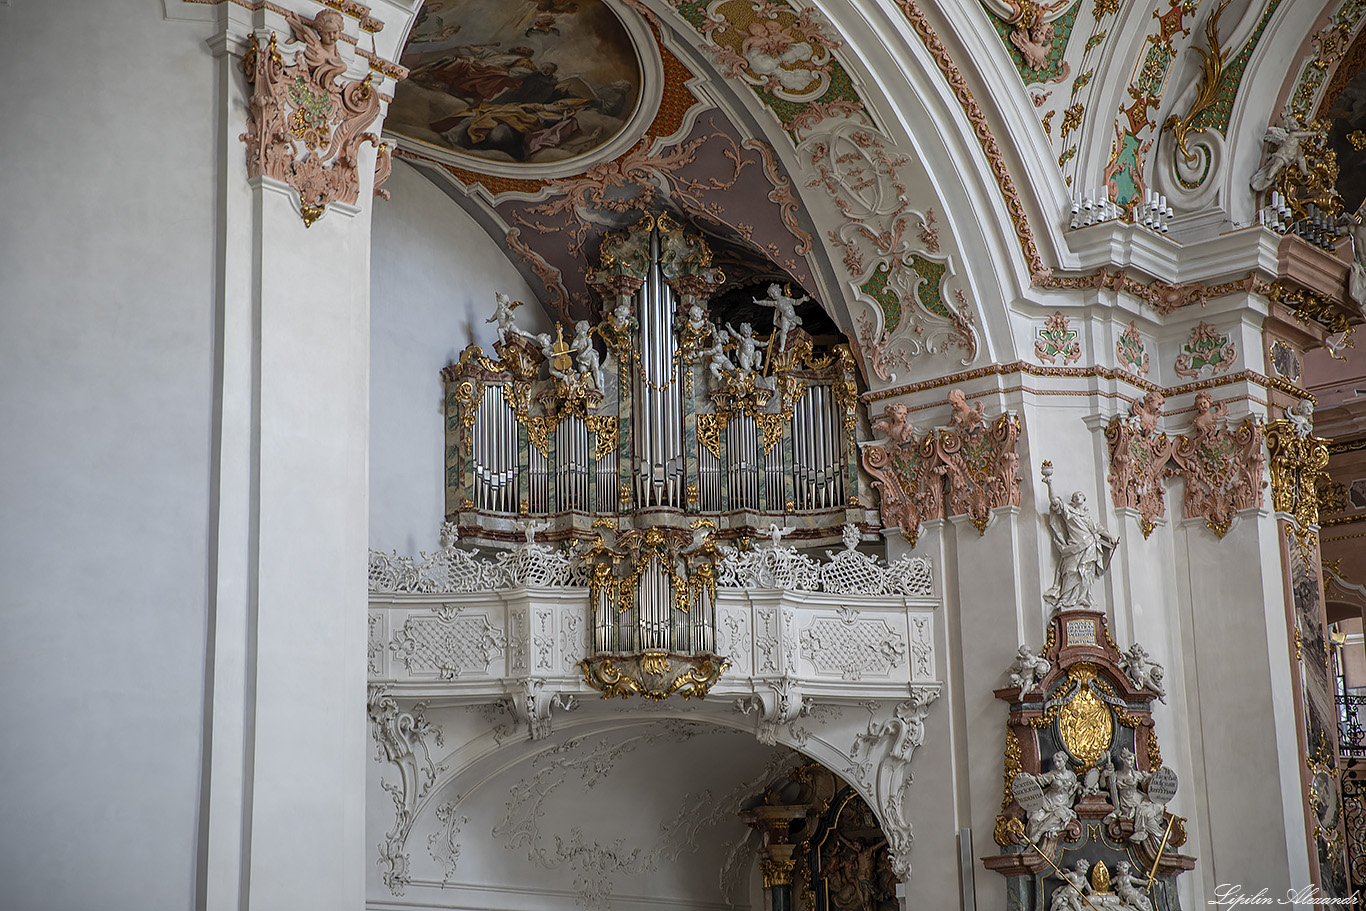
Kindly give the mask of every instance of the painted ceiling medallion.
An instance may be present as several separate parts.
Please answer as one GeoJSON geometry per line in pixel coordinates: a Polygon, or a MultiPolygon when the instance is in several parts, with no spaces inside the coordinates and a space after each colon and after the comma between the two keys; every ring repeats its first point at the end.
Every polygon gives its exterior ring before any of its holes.
{"type": "Polygon", "coordinates": [[[510,177],[558,177],[582,172],[593,164],[618,157],[646,131],[658,107],[663,85],[663,66],[647,26],[638,16],[604,0],[427,0],[418,16],[401,59],[411,74],[397,89],[385,125],[407,145],[433,157],[481,173],[510,177]]]}

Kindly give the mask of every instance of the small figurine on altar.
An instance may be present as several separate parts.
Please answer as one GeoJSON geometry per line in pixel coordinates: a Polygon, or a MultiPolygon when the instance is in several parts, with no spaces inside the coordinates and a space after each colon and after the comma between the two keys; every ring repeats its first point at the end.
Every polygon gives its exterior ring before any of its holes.
{"type": "Polygon", "coordinates": [[[1090,863],[1084,860],[1078,860],[1071,871],[1064,869],[1059,871],[1064,883],[1053,892],[1049,911],[1087,911],[1088,905],[1084,897],[1092,891],[1087,878],[1090,863]]]}
{"type": "Polygon", "coordinates": [[[1011,686],[1020,687],[1022,692],[1028,692],[1036,688],[1050,670],[1051,666],[1049,661],[1040,655],[1036,655],[1025,645],[1020,645],[1016,657],[1009,670],[1009,681],[1011,686]]]}
{"type": "Polygon", "coordinates": [[[1132,876],[1132,869],[1128,861],[1120,861],[1116,865],[1111,877],[1111,884],[1123,907],[1137,911],[1153,911],[1152,904],[1145,893],[1148,882],[1145,878],[1132,876]]]}
{"type": "Polygon", "coordinates": [[[1050,509],[1048,520],[1053,542],[1059,558],[1055,585],[1044,594],[1044,601],[1058,609],[1091,608],[1091,589],[1096,579],[1107,570],[1118,540],[1093,520],[1086,506],[1085,494],[1075,491],[1067,503],[1054,494],[1051,484],[1053,469],[1051,463],[1044,462],[1043,479],[1049,491],[1050,509]]]}
{"type": "Polygon", "coordinates": [[[591,342],[592,326],[585,320],[580,320],[575,325],[575,333],[569,348],[577,354],[577,370],[581,379],[591,377],[594,388],[601,392],[603,391],[604,381],[599,354],[591,342]]]}
{"type": "Polygon", "coordinates": [[[735,344],[737,366],[741,375],[746,376],[762,369],[762,354],[760,350],[761,343],[754,334],[752,326],[748,323],[742,323],[738,332],[727,323],[726,331],[735,344]]]}
{"type": "Polygon", "coordinates": [[[1165,692],[1162,682],[1165,670],[1162,665],[1152,661],[1145,649],[1139,643],[1133,643],[1129,649],[1120,656],[1120,667],[1137,688],[1153,690],[1161,702],[1165,703],[1165,692]]]}
{"type": "Polygon", "coordinates": [[[778,335],[777,351],[780,353],[786,350],[789,330],[802,325],[802,321],[795,311],[795,305],[809,300],[809,296],[794,298],[790,296],[790,290],[785,293],[778,283],[771,283],[768,289],[766,298],[756,298],[752,301],[760,306],[774,309],[774,328],[778,335]]]}
{"type": "Polygon", "coordinates": [[[1139,843],[1146,841],[1149,837],[1162,838],[1164,831],[1165,806],[1150,799],[1142,789],[1151,777],[1150,773],[1143,772],[1137,768],[1134,752],[1126,747],[1120,750],[1118,764],[1102,773],[1102,784],[1108,787],[1114,809],[1105,819],[1107,823],[1116,820],[1129,820],[1133,822],[1133,832],[1129,837],[1129,841],[1139,843]]]}
{"type": "Polygon", "coordinates": [[[1042,799],[1037,809],[1028,814],[1027,839],[1037,844],[1040,840],[1058,835],[1077,818],[1073,808],[1080,786],[1077,776],[1068,765],[1068,755],[1064,750],[1054,753],[1051,770],[1034,775],[1021,771],[1016,777],[1032,779],[1042,793],[1042,799]]]}

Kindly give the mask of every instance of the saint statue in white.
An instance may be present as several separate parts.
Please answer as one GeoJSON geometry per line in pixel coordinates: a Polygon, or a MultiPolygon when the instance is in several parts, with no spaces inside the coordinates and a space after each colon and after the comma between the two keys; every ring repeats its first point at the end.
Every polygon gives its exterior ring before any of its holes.
{"type": "Polygon", "coordinates": [[[1096,579],[1105,572],[1119,539],[1100,527],[1091,517],[1082,492],[1074,492],[1067,503],[1055,495],[1051,485],[1052,466],[1045,463],[1043,474],[1050,498],[1049,528],[1059,560],[1054,586],[1044,594],[1044,601],[1058,609],[1091,607],[1091,589],[1096,579]]]}

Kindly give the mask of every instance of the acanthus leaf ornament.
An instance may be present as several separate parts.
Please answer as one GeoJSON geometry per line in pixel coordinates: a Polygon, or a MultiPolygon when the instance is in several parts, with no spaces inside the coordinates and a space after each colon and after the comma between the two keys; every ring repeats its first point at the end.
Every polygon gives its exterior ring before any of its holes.
{"type": "Polygon", "coordinates": [[[885,706],[876,702],[862,703],[870,714],[867,730],[857,735],[849,751],[851,766],[849,773],[861,783],[864,793],[874,795],[877,814],[887,840],[893,872],[904,881],[910,871],[910,853],[913,840],[912,827],[905,813],[904,804],[912,779],[909,768],[914,751],[923,744],[925,735],[924,723],[930,706],[941,693],[940,685],[913,685],[908,699],[895,703],[885,718],[881,714],[885,706]]]}
{"type": "MultiPolygon", "coordinates": [[[[363,80],[339,81],[348,67],[336,48],[345,22],[340,13],[326,8],[308,22],[291,12],[287,16],[292,32],[288,43],[302,43],[291,64],[280,51],[273,33],[264,49],[253,36],[241,63],[250,89],[246,131],[239,137],[247,146],[247,177],[266,177],[289,185],[298,195],[301,214],[306,226],[311,226],[332,203],[355,204],[360,193],[359,151],[364,142],[380,147],[377,135],[364,131],[379,116],[381,99],[368,74],[363,80]]],[[[384,170],[386,153],[381,153],[378,167],[384,170]]]]}

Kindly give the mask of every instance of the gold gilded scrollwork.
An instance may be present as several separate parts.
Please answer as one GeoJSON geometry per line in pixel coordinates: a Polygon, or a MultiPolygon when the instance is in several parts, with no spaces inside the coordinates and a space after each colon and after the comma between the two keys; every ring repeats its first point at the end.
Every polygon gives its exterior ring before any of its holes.
{"type": "Polygon", "coordinates": [[[1208,48],[1193,47],[1202,56],[1202,73],[1197,96],[1185,116],[1171,115],[1163,126],[1163,130],[1170,130],[1175,138],[1177,150],[1188,164],[1195,162],[1198,156],[1187,147],[1189,133],[1203,131],[1206,126],[1196,126],[1206,112],[1217,103],[1219,86],[1229,52],[1221,49],[1219,33],[1219,18],[1231,0],[1221,0],[1206,22],[1205,33],[1208,48]]]}
{"type": "Polygon", "coordinates": [[[765,888],[770,889],[777,885],[790,885],[793,880],[796,864],[795,860],[786,860],[766,859],[761,862],[761,869],[765,888]]]}
{"type": "Polygon", "coordinates": [[[1290,514],[1298,527],[1296,535],[1303,537],[1319,524],[1317,485],[1319,476],[1326,467],[1329,459],[1328,440],[1312,436],[1299,437],[1289,419],[1266,423],[1265,435],[1270,461],[1270,478],[1273,506],[1276,511],[1290,514]]]}
{"type": "Polygon", "coordinates": [[[726,416],[718,414],[700,414],[696,416],[698,443],[703,446],[716,458],[720,459],[720,432],[726,421],[726,416]]]}
{"type": "Polygon", "coordinates": [[[687,656],[658,652],[648,652],[634,656],[605,656],[588,659],[578,662],[586,683],[602,693],[602,698],[640,696],[653,701],[660,701],[678,693],[685,698],[704,698],[728,665],[724,660],[709,655],[687,656]]]}
{"type": "Polygon", "coordinates": [[[783,416],[779,414],[759,414],[754,416],[754,420],[762,431],[764,451],[766,455],[782,439],[783,416]]]}
{"type": "Polygon", "coordinates": [[[602,415],[586,417],[585,423],[588,430],[595,434],[595,458],[600,460],[618,449],[618,426],[617,417],[613,415],[602,415]]]}
{"type": "Polygon", "coordinates": [[[1006,744],[1004,752],[1003,787],[1003,795],[1000,814],[997,818],[993,834],[994,839],[999,846],[1006,847],[1019,843],[1025,831],[1020,821],[1005,814],[1013,800],[1012,780],[1022,769],[1022,753],[1019,739],[1012,727],[1006,726],[1006,744]]]}

